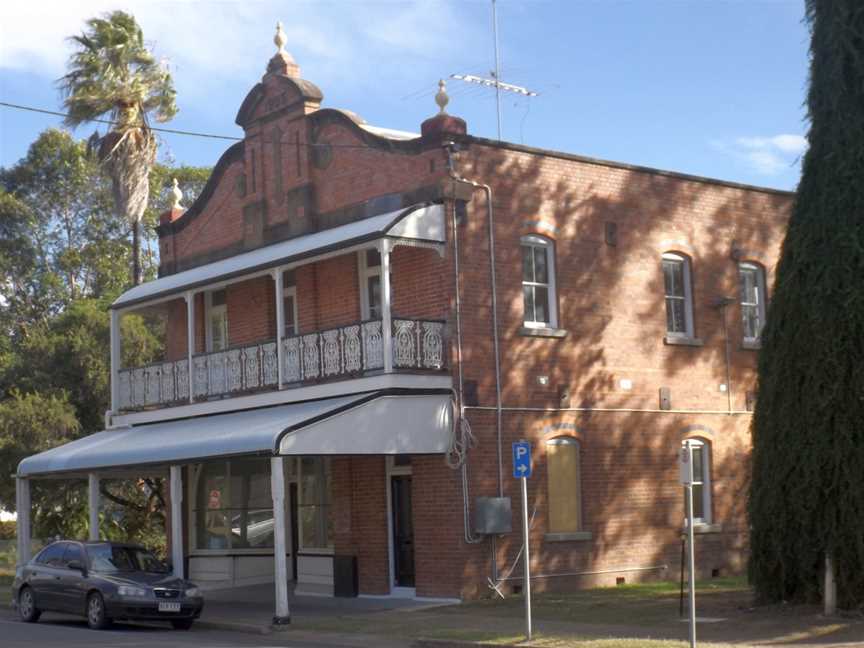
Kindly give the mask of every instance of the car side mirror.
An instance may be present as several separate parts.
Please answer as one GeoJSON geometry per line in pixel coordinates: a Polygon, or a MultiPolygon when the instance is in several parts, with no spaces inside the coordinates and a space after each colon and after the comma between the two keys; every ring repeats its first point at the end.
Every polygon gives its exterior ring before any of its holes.
{"type": "Polygon", "coordinates": [[[86,570],[84,566],[80,561],[76,560],[72,560],[67,563],[67,568],[72,570],[76,570],[82,572],[82,574],[86,574],[86,570]]]}

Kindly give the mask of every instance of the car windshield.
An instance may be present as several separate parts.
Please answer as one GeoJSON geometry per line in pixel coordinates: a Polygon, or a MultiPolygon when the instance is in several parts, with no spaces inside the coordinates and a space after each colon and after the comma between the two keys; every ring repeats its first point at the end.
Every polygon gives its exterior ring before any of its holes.
{"type": "Polygon", "coordinates": [[[169,571],[166,565],[159,560],[156,556],[146,549],[135,547],[115,546],[107,544],[103,545],[93,545],[86,547],[90,563],[90,569],[96,572],[105,572],[109,573],[138,571],[153,573],[165,573],[169,571]]]}

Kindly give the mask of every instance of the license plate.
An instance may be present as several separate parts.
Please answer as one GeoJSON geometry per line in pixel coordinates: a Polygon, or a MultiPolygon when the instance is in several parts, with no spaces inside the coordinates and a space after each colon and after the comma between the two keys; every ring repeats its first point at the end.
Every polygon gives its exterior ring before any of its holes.
{"type": "Polygon", "coordinates": [[[178,602],[158,602],[158,612],[174,612],[176,613],[181,611],[181,604],[178,602]]]}

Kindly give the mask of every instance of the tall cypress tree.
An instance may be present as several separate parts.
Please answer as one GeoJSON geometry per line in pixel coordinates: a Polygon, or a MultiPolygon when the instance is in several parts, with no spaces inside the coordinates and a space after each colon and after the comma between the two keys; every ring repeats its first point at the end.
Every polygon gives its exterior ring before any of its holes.
{"type": "Polygon", "coordinates": [[[838,604],[846,608],[864,606],[864,3],[859,0],[806,0],[806,19],[811,32],[809,93],[807,99],[809,123],[809,149],[804,157],[802,174],[776,274],[774,293],[759,360],[758,400],[753,421],[753,472],[749,506],[751,533],[750,574],[757,593],[763,600],[815,601],[820,599],[826,552],[835,562],[838,604]]]}

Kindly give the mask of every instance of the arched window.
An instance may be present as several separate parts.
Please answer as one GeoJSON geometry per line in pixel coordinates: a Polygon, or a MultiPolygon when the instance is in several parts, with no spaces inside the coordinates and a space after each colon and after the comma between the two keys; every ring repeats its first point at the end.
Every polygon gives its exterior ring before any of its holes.
{"type": "Polygon", "coordinates": [[[555,286],[555,264],[553,243],[548,239],[534,235],[521,237],[522,263],[522,278],[524,317],[524,326],[528,328],[557,328],[557,300],[555,286]]]}
{"type": "Polygon", "coordinates": [[[766,294],[764,269],[760,265],[750,262],[739,263],[740,293],[740,298],[743,328],[743,337],[745,342],[758,343],[766,318],[766,294]]]}
{"type": "Polygon", "coordinates": [[[687,439],[691,442],[693,461],[693,510],[694,524],[710,524],[712,519],[711,480],[711,459],[710,444],[700,439],[687,439]]]}
{"type": "Polygon", "coordinates": [[[576,439],[569,437],[558,437],[547,441],[545,445],[547,464],[548,516],[548,533],[572,533],[580,531],[582,526],[580,445],[576,439]]]}
{"type": "Polygon", "coordinates": [[[667,328],[667,335],[671,337],[694,338],[691,275],[690,260],[685,256],[675,253],[664,253],[662,258],[667,328]]]}

